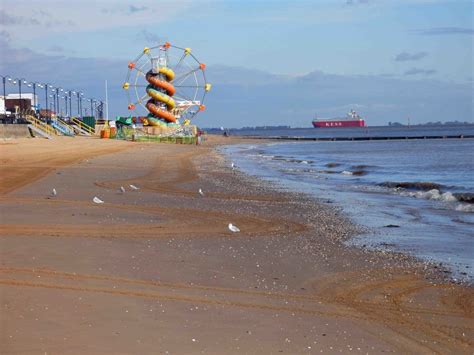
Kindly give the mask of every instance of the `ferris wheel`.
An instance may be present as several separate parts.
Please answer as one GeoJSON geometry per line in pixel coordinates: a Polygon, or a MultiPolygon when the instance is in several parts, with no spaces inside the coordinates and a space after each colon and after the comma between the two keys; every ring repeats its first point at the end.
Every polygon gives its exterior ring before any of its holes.
{"type": "Polygon", "coordinates": [[[128,63],[128,70],[125,82],[122,87],[126,92],[128,100],[128,109],[138,116],[146,116],[144,124],[154,126],[176,126],[182,124],[187,125],[196,114],[205,109],[204,100],[207,93],[211,88],[211,84],[207,83],[205,72],[206,65],[200,62],[192,52],[190,48],[182,48],[166,43],[152,47],[145,47],[140,55],[128,63]]]}

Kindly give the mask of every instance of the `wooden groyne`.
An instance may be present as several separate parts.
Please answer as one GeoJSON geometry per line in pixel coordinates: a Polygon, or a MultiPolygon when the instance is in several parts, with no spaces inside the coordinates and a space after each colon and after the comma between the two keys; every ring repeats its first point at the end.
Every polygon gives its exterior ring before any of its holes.
{"type": "Polygon", "coordinates": [[[474,138],[474,135],[468,134],[470,135],[429,135],[407,136],[373,136],[351,137],[308,137],[286,136],[238,136],[241,138],[254,139],[258,139],[292,141],[369,141],[392,140],[406,140],[441,139],[470,139],[474,138]]]}

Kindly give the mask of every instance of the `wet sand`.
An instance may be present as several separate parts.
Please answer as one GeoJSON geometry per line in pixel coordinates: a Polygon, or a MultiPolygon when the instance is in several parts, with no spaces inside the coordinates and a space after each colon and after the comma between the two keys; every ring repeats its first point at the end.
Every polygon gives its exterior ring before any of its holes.
{"type": "Polygon", "coordinates": [[[0,353],[62,354],[255,353],[426,353],[474,353],[473,289],[443,281],[439,271],[403,255],[373,252],[345,246],[342,242],[358,231],[337,209],[299,194],[278,191],[267,184],[231,169],[229,163],[212,148],[217,144],[228,144],[236,140],[214,137],[204,146],[195,146],[124,142],[75,137],[51,140],[22,139],[0,143],[1,160],[0,214],[0,353]],[[227,229],[228,222],[237,225],[242,231],[234,234],[227,229]],[[106,202],[98,206],[91,201],[95,195],[106,202]],[[131,190],[130,184],[138,186],[140,190],[131,190]],[[197,194],[200,187],[206,196],[197,194]],[[54,187],[58,196],[50,195],[54,187]]]}

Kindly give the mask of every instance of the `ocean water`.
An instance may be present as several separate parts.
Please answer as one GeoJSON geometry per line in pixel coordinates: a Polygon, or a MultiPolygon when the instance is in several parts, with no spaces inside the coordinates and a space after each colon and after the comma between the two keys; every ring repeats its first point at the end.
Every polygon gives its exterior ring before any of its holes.
{"type": "Polygon", "coordinates": [[[416,136],[439,136],[474,135],[474,124],[468,124],[466,125],[445,125],[423,126],[413,126],[409,127],[403,126],[378,126],[359,128],[321,128],[323,129],[307,128],[275,129],[252,129],[230,130],[230,134],[246,136],[263,136],[267,137],[271,136],[280,137],[317,137],[321,138],[348,137],[378,137],[382,136],[389,137],[396,137],[401,136],[405,137],[416,136]]]}
{"type": "Polygon", "coordinates": [[[275,182],[283,188],[307,193],[315,197],[340,206],[355,223],[368,227],[369,232],[351,239],[348,243],[372,248],[405,252],[424,259],[440,263],[451,269],[453,278],[472,282],[474,278],[474,139],[437,139],[431,140],[329,142],[283,142],[252,145],[246,144],[223,147],[223,151],[243,172],[275,182]]]}

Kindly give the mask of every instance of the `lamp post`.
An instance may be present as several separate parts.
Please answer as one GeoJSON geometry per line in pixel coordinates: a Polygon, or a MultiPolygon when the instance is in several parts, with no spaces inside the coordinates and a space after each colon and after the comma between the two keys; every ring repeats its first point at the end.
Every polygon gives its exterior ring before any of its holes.
{"type": "MultiPolygon", "coordinates": [[[[43,84],[39,83],[36,83],[36,85],[37,85],[39,89],[43,88],[43,84]]],[[[39,110],[38,113],[39,118],[41,118],[41,110],[39,110]]],[[[47,110],[47,107],[46,108],[47,110]]]]}
{"type": "Polygon", "coordinates": [[[59,94],[60,88],[57,88],[55,89],[56,93],[55,98],[56,102],[55,104],[57,111],[56,110],[56,114],[59,118],[60,107],[59,100],[59,94]]]}
{"type": "Polygon", "coordinates": [[[64,114],[62,107],[61,108],[61,103],[60,99],[64,98],[62,96],[58,96],[58,112],[60,113],[59,116],[59,117],[63,118],[63,112],[64,114]]]}
{"type": "Polygon", "coordinates": [[[81,118],[83,113],[82,101],[84,94],[82,91],[80,94],[80,100],[79,98],[80,104],[80,112],[81,118]]]}
{"type": "MultiPolygon", "coordinates": [[[[49,98],[53,99],[52,100],[52,102],[50,104],[50,112],[52,116],[53,108],[54,108],[54,113],[55,111],[54,105],[55,107],[55,101],[54,94],[55,96],[54,91],[53,93],[49,95],[49,98]]],[[[46,109],[48,109],[47,107],[46,109]]]]}
{"type": "Polygon", "coordinates": [[[34,104],[33,105],[35,109],[35,112],[37,108],[36,105],[37,105],[36,100],[36,85],[38,84],[34,82],[31,84],[33,88],[33,100],[34,104]]]}
{"type": "Polygon", "coordinates": [[[35,114],[37,109],[36,104],[37,106],[36,97],[36,87],[37,83],[33,82],[31,82],[27,84],[28,87],[32,87],[33,89],[33,100],[32,105],[34,109],[35,114]]]}
{"type": "Polygon", "coordinates": [[[7,79],[11,81],[11,79],[8,75],[6,76],[0,76],[2,77],[3,89],[3,96],[5,102],[6,99],[6,83],[7,79]]]}
{"type": "Polygon", "coordinates": [[[19,87],[19,91],[20,109],[20,118],[22,118],[22,110],[23,106],[22,101],[22,83],[27,84],[28,82],[23,78],[19,78],[21,79],[17,79],[18,81],[19,87]]]}
{"type": "Polygon", "coordinates": [[[62,116],[62,115],[60,103],[60,98],[63,98],[61,97],[60,96],[60,90],[62,93],[63,89],[58,87],[57,89],[56,87],[56,95],[57,105],[58,113],[61,112],[61,118],[62,116]]]}
{"type": "Polygon", "coordinates": [[[77,110],[79,118],[83,116],[82,115],[80,104],[80,97],[82,94],[82,92],[78,92],[76,93],[77,95],[77,110]]]}
{"type": "Polygon", "coordinates": [[[19,97],[20,103],[19,101],[20,109],[20,118],[22,118],[22,96],[21,87],[22,79],[16,79],[18,80],[19,88],[19,97]]]}
{"type": "Polygon", "coordinates": [[[47,118],[50,118],[51,115],[50,114],[48,111],[48,85],[50,85],[46,83],[44,84],[45,92],[45,99],[46,113],[45,111],[47,118]]]}
{"type": "Polygon", "coordinates": [[[51,118],[51,114],[52,113],[48,112],[49,107],[48,102],[48,87],[52,89],[53,89],[53,87],[52,85],[48,83],[45,83],[38,86],[43,87],[44,87],[45,91],[45,104],[46,116],[47,118],[51,118]]]}
{"type": "Polygon", "coordinates": [[[70,90],[68,91],[69,101],[69,117],[72,117],[72,91],[70,90]]]}
{"type": "Polygon", "coordinates": [[[53,92],[53,100],[54,104],[53,105],[54,111],[53,111],[56,115],[57,117],[58,108],[57,110],[56,99],[56,94],[57,96],[56,92],[53,92]]]}
{"type": "Polygon", "coordinates": [[[93,104],[94,100],[93,99],[89,99],[90,103],[91,115],[92,117],[96,117],[94,115],[93,104]]]}

